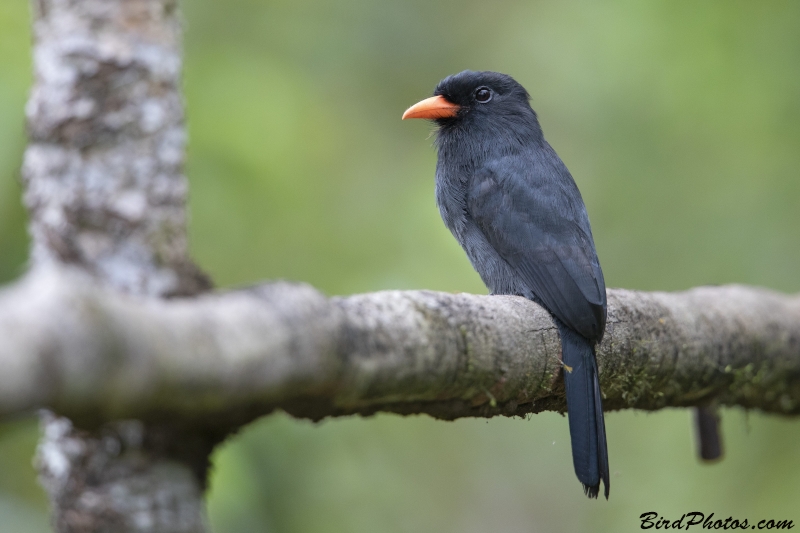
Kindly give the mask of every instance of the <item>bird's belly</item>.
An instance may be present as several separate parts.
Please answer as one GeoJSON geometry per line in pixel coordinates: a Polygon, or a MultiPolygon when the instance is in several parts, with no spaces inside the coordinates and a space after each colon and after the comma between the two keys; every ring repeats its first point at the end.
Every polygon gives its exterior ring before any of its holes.
{"type": "Polygon", "coordinates": [[[514,272],[508,264],[489,243],[479,228],[467,213],[461,196],[445,186],[446,180],[437,176],[436,200],[443,220],[445,224],[465,251],[471,263],[485,284],[493,294],[513,294],[531,297],[527,288],[520,285],[514,272]]]}
{"type": "Polygon", "coordinates": [[[532,296],[527,288],[518,281],[519,277],[512,268],[496,251],[488,242],[478,227],[473,223],[467,223],[463,237],[459,240],[473,266],[492,294],[511,294],[524,296],[529,298],[532,296]]]}

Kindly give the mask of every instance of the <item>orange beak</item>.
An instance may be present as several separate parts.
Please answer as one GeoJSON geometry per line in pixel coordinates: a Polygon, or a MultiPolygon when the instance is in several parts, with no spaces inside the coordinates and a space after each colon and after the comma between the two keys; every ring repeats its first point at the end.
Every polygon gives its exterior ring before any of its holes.
{"type": "Polygon", "coordinates": [[[443,96],[439,95],[428,98],[417,103],[406,110],[402,117],[402,120],[414,118],[433,119],[454,117],[460,108],[460,106],[446,100],[443,96]]]}

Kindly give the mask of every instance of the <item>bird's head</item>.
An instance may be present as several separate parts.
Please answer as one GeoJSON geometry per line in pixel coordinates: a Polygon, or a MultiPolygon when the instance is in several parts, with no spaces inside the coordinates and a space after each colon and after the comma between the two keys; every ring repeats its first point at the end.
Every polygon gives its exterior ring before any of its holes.
{"type": "Polygon", "coordinates": [[[437,86],[432,97],[425,99],[410,107],[403,115],[403,119],[416,118],[433,119],[442,128],[459,125],[472,124],[477,125],[510,121],[526,123],[536,123],[536,117],[528,102],[529,96],[526,90],[510,76],[496,72],[484,71],[479,72],[467,70],[460,73],[446,77],[437,86]]]}

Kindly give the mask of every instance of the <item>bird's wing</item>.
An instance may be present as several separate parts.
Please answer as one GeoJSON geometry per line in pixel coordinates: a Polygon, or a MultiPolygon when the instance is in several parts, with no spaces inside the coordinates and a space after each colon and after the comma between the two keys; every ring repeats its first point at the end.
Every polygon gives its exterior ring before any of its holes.
{"type": "Polygon", "coordinates": [[[468,182],[467,210],[490,244],[517,273],[524,284],[546,308],[569,327],[590,340],[601,340],[604,331],[606,314],[606,295],[603,277],[596,254],[587,215],[577,188],[562,163],[559,168],[528,164],[518,158],[507,158],[476,171],[468,182]],[[549,179],[542,179],[543,172],[548,172],[549,179]]]}

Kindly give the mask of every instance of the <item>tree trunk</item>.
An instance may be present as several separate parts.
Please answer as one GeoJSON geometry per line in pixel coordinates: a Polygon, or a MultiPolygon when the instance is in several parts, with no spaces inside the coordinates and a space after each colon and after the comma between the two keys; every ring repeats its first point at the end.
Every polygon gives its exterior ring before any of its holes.
{"type": "MultiPolygon", "coordinates": [[[[33,0],[35,81],[27,107],[30,142],[25,154],[23,173],[26,205],[30,211],[33,267],[42,268],[70,264],[89,272],[97,282],[126,292],[151,296],[191,295],[205,288],[209,283],[186,256],[185,205],[187,182],[182,172],[185,140],[180,83],[180,23],[176,0],[33,0]]],[[[119,423],[88,433],[76,430],[69,421],[46,412],[42,417],[43,437],[36,454],[40,477],[50,497],[55,529],[59,532],[200,532],[206,530],[202,497],[206,458],[198,463],[196,457],[210,451],[210,444],[202,442],[193,462],[171,453],[171,427],[149,427],[135,422],[119,423]]]]}

